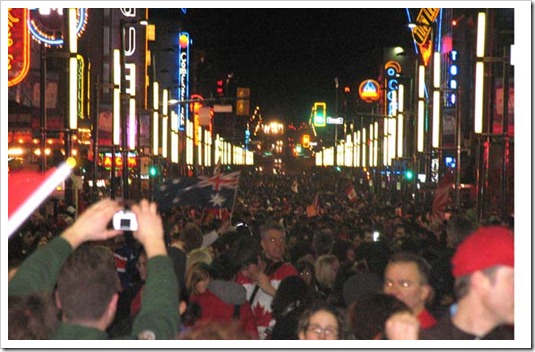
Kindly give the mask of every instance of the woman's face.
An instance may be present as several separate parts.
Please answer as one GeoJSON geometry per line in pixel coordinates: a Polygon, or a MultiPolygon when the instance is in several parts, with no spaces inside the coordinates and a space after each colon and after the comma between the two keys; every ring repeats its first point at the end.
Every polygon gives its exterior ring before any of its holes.
{"type": "Polygon", "coordinates": [[[299,332],[299,340],[334,340],[338,339],[339,335],[339,328],[337,320],[335,316],[330,312],[321,310],[315,313],[309,318],[309,322],[304,332],[299,332]]]}
{"type": "Polygon", "coordinates": [[[299,272],[300,277],[310,286],[312,283],[312,276],[311,269],[310,271],[307,267],[299,272]]]}
{"type": "Polygon", "coordinates": [[[205,293],[210,282],[210,280],[208,277],[207,279],[200,281],[195,284],[195,291],[199,294],[205,293]]]}

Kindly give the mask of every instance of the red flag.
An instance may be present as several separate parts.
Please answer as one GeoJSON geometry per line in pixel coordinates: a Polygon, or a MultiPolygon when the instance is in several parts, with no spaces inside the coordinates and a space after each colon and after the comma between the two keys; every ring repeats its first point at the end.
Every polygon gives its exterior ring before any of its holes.
{"type": "Polygon", "coordinates": [[[51,169],[44,173],[25,171],[9,173],[8,180],[8,236],[11,236],[17,229],[31,214],[55,189],[71,172],[76,163],[75,159],[70,158],[57,168],[51,169]]]}
{"type": "Polygon", "coordinates": [[[449,171],[440,181],[437,186],[434,196],[432,207],[432,218],[442,220],[444,218],[446,207],[449,201],[449,193],[452,187],[453,183],[453,174],[449,171]]]}
{"type": "Polygon", "coordinates": [[[346,191],[346,194],[350,202],[355,202],[358,198],[358,196],[354,187],[351,183],[349,184],[348,184],[345,191],[346,191]]]}

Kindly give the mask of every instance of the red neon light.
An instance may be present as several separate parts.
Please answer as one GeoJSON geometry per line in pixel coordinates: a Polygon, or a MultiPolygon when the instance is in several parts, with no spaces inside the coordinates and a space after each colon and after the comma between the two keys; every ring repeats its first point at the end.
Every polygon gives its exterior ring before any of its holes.
{"type": "Polygon", "coordinates": [[[8,87],[14,86],[22,81],[26,76],[29,70],[30,64],[30,55],[29,32],[27,23],[28,21],[28,9],[24,8],[9,8],[8,11],[8,87]]]}

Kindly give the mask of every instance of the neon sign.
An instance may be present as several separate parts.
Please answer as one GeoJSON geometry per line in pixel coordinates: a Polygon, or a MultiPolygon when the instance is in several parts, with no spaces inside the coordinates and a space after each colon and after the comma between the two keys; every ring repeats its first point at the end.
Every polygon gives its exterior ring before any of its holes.
{"type": "Polygon", "coordinates": [[[8,87],[14,86],[22,81],[26,76],[29,70],[30,64],[30,52],[29,37],[27,25],[28,13],[28,9],[18,8],[9,8],[8,11],[8,87]]]}
{"type": "Polygon", "coordinates": [[[414,40],[418,46],[420,50],[421,55],[424,65],[427,66],[433,50],[432,39],[434,38],[430,38],[432,33],[432,24],[435,20],[440,12],[440,8],[422,8],[416,18],[416,27],[412,31],[412,35],[414,40]]]}
{"type": "MultiPolygon", "coordinates": [[[[64,44],[63,31],[64,21],[62,8],[32,8],[28,17],[28,28],[34,40],[49,47],[56,46],[60,47],[64,44]]],[[[88,12],[86,8],[78,8],[76,16],[77,21],[76,28],[77,37],[81,37],[84,32],[88,16],[88,12]]]]}
{"type": "Polygon", "coordinates": [[[199,112],[203,105],[203,101],[202,103],[203,98],[201,95],[197,94],[192,94],[190,99],[201,100],[199,101],[195,101],[190,104],[191,110],[193,112],[193,116],[194,138],[194,144],[197,145],[199,144],[199,135],[200,121],[199,112]]]}
{"type": "Polygon", "coordinates": [[[376,81],[372,79],[364,80],[360,85],[358,90],[360,98],[367,103],[370,103],[378,101],[381,95],[381,89],[380,84],[376,81]]]}
{"type": "Polygon", "coordinates": [[[394,92],[397,91],[399,82],[397,78],[401,71],[401,67],[399,63],[395,61],[390,61],[385,64],[385,70],[386,102],[386,110],[388,116],[395,116],[397,109],[397,102],[394,96],[394,92]]]}
{"type": "MultiPolygon", "coordinates": [[[[101,153],[99,160],[99,165],[103,167],[107,170],[110,170],[112,166],[112,153],[101,153]]],[[[127,160],[129,169],[133,169],[137,167],[137,159],[135,154],[129,152],[127,160]]],[[[123,159],[121,153],[115,153],[115,165],[117,169],[122,169],[123,159]]]]}
{"type": "MultiPolygon", "coordinates": [[[[189,50],[190,40],[189,33],[185,32],[180,32],[178,44],[179,44],[179,73],[178,80],[179,84],[178,95],[178,99],[181,103],[189,98],[189,50]]],[[[178,111],[179,125],[178,123],[179,130],[183,131],[185,129],[186,123],[189,117],[189,112],[188,105],[183,103],[179,105],[178,111]]]]}

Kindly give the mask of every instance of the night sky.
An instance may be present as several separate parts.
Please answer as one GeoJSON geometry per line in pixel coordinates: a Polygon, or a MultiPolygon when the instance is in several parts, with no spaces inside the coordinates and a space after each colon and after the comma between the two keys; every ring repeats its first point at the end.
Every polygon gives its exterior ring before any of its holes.
{"type": "MultiPolygon", "coordinates": [[[[249,9],[245,8],[219,9],[187,9],[187,15],[181,14],[179,10],[151,10],[151,19],[155,20],[161,16],[179,16],[184,30],[189,32],[195,48],[203,49],[222,72],[233,72],[238,85],[251,88],[251,106],[260,106],[263,117],[278,117],[286,120],[307,121],[312,106],[315,101],[326,101],[328,113],[334,113],[335,89],[335,77],[339,77],[341,87],[350,85],[356,100],[358,86],[363,79],[377,78],[382,63],[383,47],[402,45],[411,49],[412,42],[405,8],[371,9],[362,8],[310,9],[301,8],[295,9],[249,9]]],[[[414,17],[418,9],[412,9],[411,13],[414,17]]]]}

